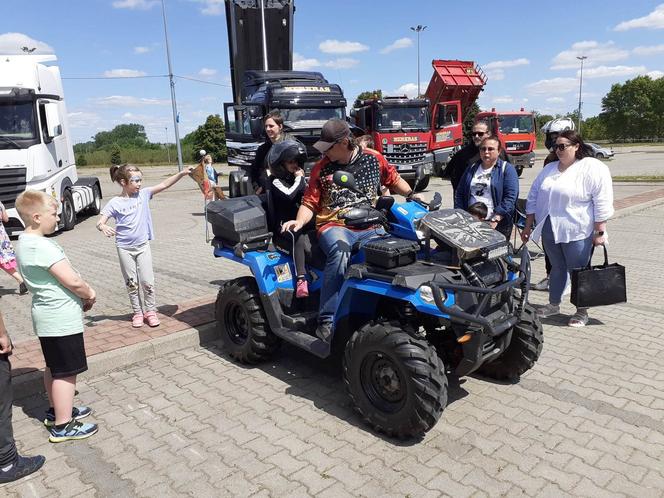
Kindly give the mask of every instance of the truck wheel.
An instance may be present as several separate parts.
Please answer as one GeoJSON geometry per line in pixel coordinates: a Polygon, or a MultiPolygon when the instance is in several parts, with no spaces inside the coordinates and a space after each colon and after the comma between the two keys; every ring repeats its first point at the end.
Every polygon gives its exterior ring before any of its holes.
{"type": "Polygon", "coordinates": [[[532,306],[527,305],[518,324],[512,330],[511,342],[505,351],[495,360],[480,367],[478,371],[481,375],[498,380],[508,380],[513,381],[518,380],[519,376],[534,366],[540,356],[543,345],[543,332],[541,323],[532,306]]]}
{"type": "Polygon", "coordinates": [[[518,177],[521,177],[522,174],[524,169],[523,166],[518,166],[515,168],[517,173],[518,177]]]}
{"type": "Polygon", "coordinates": [[[220,338],[232,357],[243,363],[253,364],[268,359],[279,346],[280,341],[271,331],[266,322],[255,281],[252,277],[242,277],[225,283],[219,291],[216,303],[216,312],[217,326],[220,338]]]}
{"type": "Polygon", "coordinates": [[[430,176],[426,176],[422,181],[421,180],[417,186],[416,192],[420,192],[426,189],[429,184],[430,180],[430,176]]]}
{"type": "Polygon", "coordinates": [[[93,201],[90,205],[87,210],[89,215],[98,215],[101,210],[101,193],[99,185],[95,184],[92,188],[93,196],[93,201]]]}
{"type": "Polygon", "coordinates": [[[343,379],[355,409],[365,421],[375,429],[389,435],[404,438],[420,436],[433,427],[440,417],[447,402],[448,383],[443,363],[436,353],[435,348],[425,341],[413,337],[387,322],[373,322],[356,331],[346,345],[343,366],[343,379]]]}
{"type": "Polygon", "coordinates": [[[70,190],[65,190],[62,197],[62,211],[61,215],[62,221],[62,231],[68,231],[73,229],[76,223],[77,218],[72,194],[70,190]]]}

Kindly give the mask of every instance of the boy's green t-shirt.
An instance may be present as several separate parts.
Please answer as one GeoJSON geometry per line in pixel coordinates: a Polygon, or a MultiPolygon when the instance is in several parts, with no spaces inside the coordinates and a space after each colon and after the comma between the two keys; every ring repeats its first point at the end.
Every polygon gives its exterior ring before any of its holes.
{"type": "Polygon", "coordinates": [[[17,247],[17,258],[19,270],[23,277],[32,295],[32,310],[33,328],[36,335],[40,337],[52,337],[72,335],[83,332],[82,305],[80,298],[63,286],[49,270],[55,263],[67,258],[62,248],[54,241],[38,235],[24,233],[20,235],[17,247]]]}

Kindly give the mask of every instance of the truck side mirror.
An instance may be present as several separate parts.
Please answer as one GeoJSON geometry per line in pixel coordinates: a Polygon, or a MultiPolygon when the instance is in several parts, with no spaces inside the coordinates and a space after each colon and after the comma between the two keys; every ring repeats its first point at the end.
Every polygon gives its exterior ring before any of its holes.
{"type": "Polygon", "coordinates": [[[250,124],[250,131],[252,138],[259,139],[263,137],[263,121],[261,117],[257,117],[255,118],[250,118],[249,122],[250,124]]]}
{"type": "Polygon", "coordinates": [[[46,126],[48,137],[52,139],[62,134],[62,123],[61,125],[58,109],[57,103],[46,103],[45,106],[46,126]]]}

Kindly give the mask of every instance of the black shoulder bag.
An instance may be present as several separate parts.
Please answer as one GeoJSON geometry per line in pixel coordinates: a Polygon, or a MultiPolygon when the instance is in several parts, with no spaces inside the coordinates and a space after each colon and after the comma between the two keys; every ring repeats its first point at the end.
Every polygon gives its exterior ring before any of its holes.
{"type": "Polygon", "coordinates": [[[602,245],[604,252],[604,264],[592,266],[593,246],[588,267],[576,269],[571,272],[571,303],[581,308],[610,305],[627,302],[626,288],[625,267],[617,263],[609,264],[606,246],[602,245]]]}

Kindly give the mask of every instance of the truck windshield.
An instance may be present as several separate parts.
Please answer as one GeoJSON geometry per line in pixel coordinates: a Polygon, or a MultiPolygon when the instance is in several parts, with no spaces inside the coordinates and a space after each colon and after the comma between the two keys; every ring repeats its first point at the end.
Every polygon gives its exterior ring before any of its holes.
{"type": "Polygon", "coordinates": [[[408,129],[413,129],[428,130],[430,126],[429,114],[427,108],[414,106],[412,107],[384,107],[377,113],[376,128],[382,131],[408,129]]]}
{"type": "Polygon", "coordinates": [[[521,133],[532,133],[534,130],[534,120],[532,115],[511,115],[500,115],[499,122],[500,131],[502,134],[521,133]]]}
{"type": "Polygon", "coordinates": [[[327,107],[325,108],[281,108],[280,111],[285,122],[312,121],[326,121],[332,118],[345,119],[343,108],[333,108],[327,107]]]}
{"type": "MultiPolygon", "coordinates": [[[[22,140],[34,140],[37,136],[32,101],[20,102],[13,101],[9,102],[4,102],[0,101],[0,136],[11,141],[22,140]]],[[[4,140],[0,142],[0,147],[3,147],[4,140]]]]}

